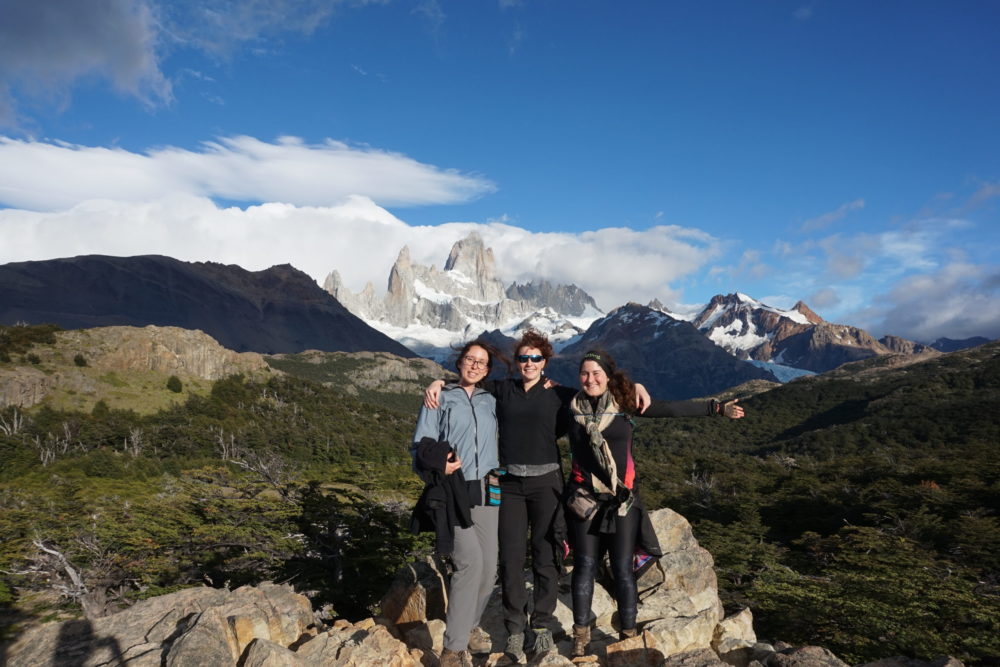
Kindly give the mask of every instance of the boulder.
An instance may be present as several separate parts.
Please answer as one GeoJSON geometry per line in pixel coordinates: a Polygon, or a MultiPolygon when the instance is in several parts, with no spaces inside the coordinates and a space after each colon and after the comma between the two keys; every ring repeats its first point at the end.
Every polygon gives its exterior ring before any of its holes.
{"type": "Polygon", "coordinates": [[[193,588],[143,601],[124,611],[92,621],[78,620],[42,625],[27,631],[8,648],[7,661],[9,667],[76,664],[81,666],[126,663],[131,667],[195,664],[235,665],[248,645],[256,638],[262,638],[283,646],[293,645],[316,621],[308,599],[294,592],[290,586],[264,583],[256,587],[248,586],[232,591],[209,588],[193,588]]]}
{"type": "Polygon", "coordinates": [[[650,632],[643,632],[634,637],[625,639],[608,645],[606,649],[606,662],[609,667],[658,667],[663,663],[664,655],[659,648],[656,640],[650,632]]]}
{"type": "Polygon", "coordinates": [[[382,616],[403,631],[411,624],[419,624],[431,619],[445,619],[447,604],[447,576],[442,566],[432,558],[407,564],[397,572],[389,590],[383,597],[380,604],[382,616]]]}
{"type": "Polygon", "coordinates": [[[753,617],[750,608],[745,608],[738,613],[724,619],[717,625],[711,645],[713,649],[723,661],[735,667],[747,667],[754,658],[754,648],[757,643],[756,635],[753,629],[753,617]]]}
{"type": "Polygon", "coordinates": [[[422,664],[418,652],[414,655],[406,645],[393,637],[386,627],[378,625],[367,629],[352,627],[332,629],[301,645],[295,655],[300,660],[309,665],[323,665],[333,667],[367,667],[377,665],[381,667],[418,667],[422,664]]]}

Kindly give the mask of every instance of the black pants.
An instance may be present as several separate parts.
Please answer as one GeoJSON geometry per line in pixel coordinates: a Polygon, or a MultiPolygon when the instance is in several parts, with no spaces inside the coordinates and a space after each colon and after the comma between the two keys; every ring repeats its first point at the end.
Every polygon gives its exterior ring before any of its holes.
{"type": "Polygon", "coordinates": [[[557,512],[562,512],[563,477],[560,469],[535,477],[523,477],[507,474],[501,477],[502,498],[499,519],[499,554],[501,585],[505,626],[509,634],[523,633],[527,623],[528,601],[524,572],[529,530],[532,569],[534,581],[533,597],[534,601],[531,624],[535,628],[545,627],[556,632],[559,628],[554,613],[557,600],[559,571],[552,532],[557,512]]]}
{"type": "Polygon", "coordinates": [[[638,540],[641,511],[634,505],[624,517],[615,517],[615,533],[601,534],[596,532],[598,515],[589,520],[581,520],[568,512],[568,526],[574,554],[574,564],[572,576],[572,594],[574,623],[581,626],[590,624],[592,600],[597,569],[604,550],[608,551],[612,577],[614,582],[614,595],[618,607],[620,627],[624,629],[636,628],[638,594],[636,581],[633,571],[633,557],[638,540]]]}

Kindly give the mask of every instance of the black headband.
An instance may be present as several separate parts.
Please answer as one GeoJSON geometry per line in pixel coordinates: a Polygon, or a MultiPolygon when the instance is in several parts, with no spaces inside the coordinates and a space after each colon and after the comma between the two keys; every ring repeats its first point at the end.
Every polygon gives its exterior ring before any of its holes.
{"type": "Polygon", "coordinates": [[[594,352],[588,352],[581,358],[581,367],[584,361],[593,361],[599,365],[609,377],[613,374],[609,364],[601,354],[594,352]]]}

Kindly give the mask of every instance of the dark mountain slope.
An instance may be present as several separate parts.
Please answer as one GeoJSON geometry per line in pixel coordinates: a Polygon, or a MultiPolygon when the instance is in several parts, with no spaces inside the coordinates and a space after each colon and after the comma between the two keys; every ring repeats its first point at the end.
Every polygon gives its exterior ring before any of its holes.
{"type": "Polygon", "coordinates": [[[335,351],[386,351],[405,357],[415,356],[411,351],[366,324],[348,311],[304,273],[286,264],[253,273],[237,266],[212,263],[189,263],[161,256],[118,257],[93,255],[70,258],[0,265],[0,323],[55,323],[67,329],[115,325],[166,325],[203,330],[231,350],[267,353],[299,352],[308,349],[335,351]]]}
{"type": "Polygon", "coordinates": [[[562,349],[558,357],[551,362],[548,371],[557,381],[570,386],[578,386],[577,367],[580,358],[589,348],[605,349],[634,380],[643,383],[654,398],[677,400],[710,395],[751,380],[777,380],[770,372],[734,357],[701,334],[691,323],[674,319],[664,313],[632,303],[614,310],[607,316],[595,322],[579,340],[562,349]]]}

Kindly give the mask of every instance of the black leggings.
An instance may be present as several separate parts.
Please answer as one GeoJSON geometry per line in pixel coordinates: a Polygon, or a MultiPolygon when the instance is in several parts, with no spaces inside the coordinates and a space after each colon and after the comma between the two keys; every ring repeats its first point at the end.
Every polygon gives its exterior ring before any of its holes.
{"type": "Polygon", "coordinates": [[[638,594],[633,569],[633,557],[638,538],[640,519],[639,509],[634,505],[624,517],[615,516],[615,534],[598,534],[593,521],[580,520],[568,514],[569,531],[574,552],[574,566],[572,576],[572,594],[574,623],[579,626],[588,625],[590,621],[595,578],[602,554],[605,549],[609,552],[610,567],[614,582],[614,594],[618,607],[620,627],[624,629],[636,628],[638,594]]]}

